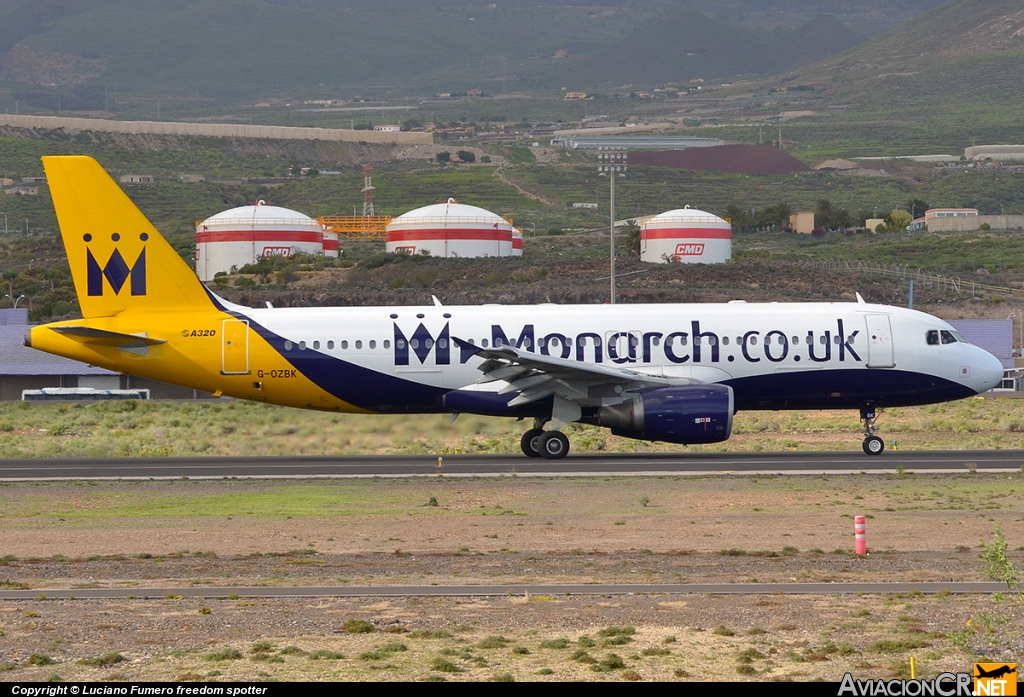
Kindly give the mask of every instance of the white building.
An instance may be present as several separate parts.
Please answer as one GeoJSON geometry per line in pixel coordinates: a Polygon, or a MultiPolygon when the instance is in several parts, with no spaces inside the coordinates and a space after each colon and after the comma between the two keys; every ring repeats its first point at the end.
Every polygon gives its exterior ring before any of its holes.
{"type": "Polygon", "coordinates": [[[386,227],[386,252],[391,253],[404,253],[417,254],[426,252],[435,257],[464,257],[509,256],[522,253],[522,235],[518,235],[519,247],[517,252],[514,239],[517,233],[511,222],[485,209],[457,203],[452,198],[445,203],[430,205],[406,213],[393,219],[386,227]]]}
{"type": "MultiPolygon", "coordinates": [[[[261,200],[257,205],[239,207],[216,214],[199,223],[196,230],[196,271],[201,281],[211,281],[217,272],[228,272],[233,268],[257,262],[259,258],[273,255],[290,256],[296,253],[324,254],[327,234],[317,221],[299,212],[284,208],[266,205],[261,200]]],[[[334,256],[337,256],[337,236],[333,235],[334,256]]]]}
{"type": "Polygon", "coordinates": [[[731,225],[720,217],[700,210],[687,207],[661,213],[646,220],[641,225],[641,261],[663,263],[670,261],[685,263],[723,263],[731,259],[731,225]]]}

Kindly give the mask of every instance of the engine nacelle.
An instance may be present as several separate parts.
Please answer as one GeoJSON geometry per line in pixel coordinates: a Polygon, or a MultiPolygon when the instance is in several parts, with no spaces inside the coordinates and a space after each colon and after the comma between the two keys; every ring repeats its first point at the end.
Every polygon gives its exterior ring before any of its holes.
{"type": "Polygon", "coordinates": [[[643,392],[637,399],[618,405],[598,408],[593,416],[585,417],[583,421],[611,428],[613,434],[638,439],[686,444],[700,444],[720,442],[730,438],[734,405],[733,391],[730,386],[714,384],[659,388],[643,392]]]}

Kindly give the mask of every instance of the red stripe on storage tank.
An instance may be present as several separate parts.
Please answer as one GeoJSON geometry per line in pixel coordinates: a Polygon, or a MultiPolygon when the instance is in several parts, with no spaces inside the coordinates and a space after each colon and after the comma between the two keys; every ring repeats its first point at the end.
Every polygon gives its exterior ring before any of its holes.
{"type": "Polygon", "coordinates": [[[493,241],[512,241],[512,230],[466,229],[410,229],[408,230],[391,230],[386,233],[386,242],[429,241],[460,240],[493,241]]]}
{"type": "Polygon", "coordinates": [[[641,239],[731,239],[731,228],[655,228],[641,230],[641,239]]]}
{"type": "Polygon", "coordinates": [[[196,237],[197,243],[239,242],[296,242],[319,243],[323,241],[323,234],[320,229],[308,231],[276,231],[270,230],[197,232],[196,237]]]}

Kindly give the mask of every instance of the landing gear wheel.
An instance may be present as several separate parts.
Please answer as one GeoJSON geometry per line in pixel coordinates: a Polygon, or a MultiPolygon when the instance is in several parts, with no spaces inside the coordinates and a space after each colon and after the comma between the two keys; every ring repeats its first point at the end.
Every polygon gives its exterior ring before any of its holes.
{"type": "Polygon", "coordinates": [[[533,428],[524,433],[521,439],[521,447],[522,451],[527,457],[536,458],[541,458],[538,443],[539,439],[544,433],[543,429],[537,428],[533,428]]]}
{"type": "Polygon", "coordinates": [[[537,442],[540,456],[546,459],[560,459],[565,457],[569,450],[569,441],[567,437],[559,431],[547,431],[540,436],[537,442]]]}
{"type": "Polygon", "coordinates": [[[884,449],[884,443],[883,439],[877,436],[868,436],[863,442],[863,449],[866,454],[873,455],[880,455],[884,449]]]}

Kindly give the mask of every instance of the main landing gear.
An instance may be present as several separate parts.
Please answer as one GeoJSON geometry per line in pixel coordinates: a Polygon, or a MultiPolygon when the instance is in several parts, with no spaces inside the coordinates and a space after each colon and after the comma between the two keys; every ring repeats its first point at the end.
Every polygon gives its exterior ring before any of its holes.
{"type": "Polygon", "coordinates": [[[570,447],[568,438],[560,431],[554,430],[544,431],[542,427],[547,419],[535,418],[534,427],[523,434],[521,441],[521,447],[524,454],[531,458],[559,459],[563,458],[568,454],[570,447]]]}
{"type": "Polygon", "coordinates": [[[864,422],[864,427],[862,432],[865,436],[862,447],[866,454],[876,456],[881,454],[884,449],[884,442],[882,438],[876,435],[879,430],[876,424],[877,415],[875,407],[863,407],[861,410],[861,418],[864,422]]]}

